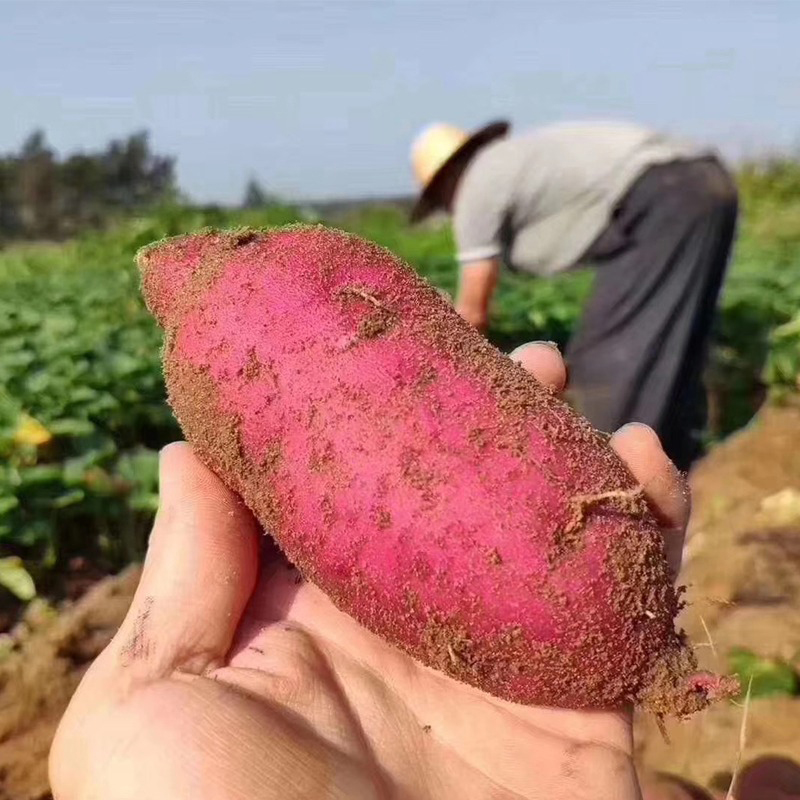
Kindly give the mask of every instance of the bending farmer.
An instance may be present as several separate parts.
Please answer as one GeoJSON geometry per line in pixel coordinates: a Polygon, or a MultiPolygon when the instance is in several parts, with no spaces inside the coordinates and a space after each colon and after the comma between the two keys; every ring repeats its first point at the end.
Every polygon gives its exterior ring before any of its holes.
{"type": "Polygon", "coordinates": [[[700,452],[700,436],[706,420],[702,373],[715,310],[735,232],[738,196],[734,181],[715,153],[628,123],[568,123],[548,126],[521,136],[509,136],[507,122],[494,122],[471,134],[448,125],[433,125],[421,133],[412,146],[412,165],[422,192],[411,215],[417,221],[438,209],[452,212],[461,271],[456,308],[467,321],[484,329],[501,262],[516,271],[544,277],[581,266],[597,268],[594,289],[567,350],[573,404],[600,430],[612,431],[629,421],[645,422],[656,430],[666,451],[680,469],[687,469],[700,452]]]}

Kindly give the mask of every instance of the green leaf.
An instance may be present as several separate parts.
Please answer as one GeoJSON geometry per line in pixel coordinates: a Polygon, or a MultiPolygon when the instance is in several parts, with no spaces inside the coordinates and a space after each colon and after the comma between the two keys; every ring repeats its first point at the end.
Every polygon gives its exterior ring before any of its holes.
{"type": "Polygon", "coordinates": [[[19,599],[25,602],[29,601],[36,596],[36,590],[34,582],[31,576],[25,568],[21,559],[17,555],[0,559],[0,584],[19,599]]]}
{"type": "Polygon", "coordinates": [[[85,497],[85,492],[80,489],[74,489],[63,494],[53,499],[52,503],[52,507],[56,509],[61,509],[80,503],[85,497]]]}
{"type": "Polygon", "coordinates": [[[731,651],[729,658],[731,671],[737,674],[743,687],[747,686],[752,678],[751,697],[762,697],[772,695],[794,695],[799,692],[798,677],[790,665],[780,660],[760,657],[746,649],[738,648],[731,651]]]}
{"type": "Polygon", "coordinates": [[[128,504],[130,508],[138,511],[153,512],[157,510],[159,501],[158,490],[158,453],[144,448],[138,448],[130,452],[123,454],[118,461],[117,474],[130,484],[131,488],[128,504]]]}
{"type": "Polygon", "coordinates": [[[62,481],[62,466],[53,464],[55,465],[39,465],[26,468],[20,472],[20,485],[24,487],[29,487],[54,483],[62,481]]]}
{"type": "Polygon", "coordinates": [[[159,503],[159,495],[154,493],[135,492],[131,497],[129,501],[130,508],[137,511],[142,511],[151,513],[155,513],[158,509],[159,503]]]}
{"type": "Polygon", "coordinates": [[[16,496],[0,496],[0,515],[6,514],[19,506],[19,501],[16,496]]]}
{"type": "Polygon", "coordinates": [[[56,436],[82,436],[90,434],[95,431],[95,427],[93,423],[85,419],[73,418],[62,418],[54,421],[48,426],[51,433],[56,436]]]}
{"type": "Polygon", "coordinates": [[[796,336],[800,337],[800,314],[797,314],[794,319],[774,329],[773,334],[773,338],[776,339],[787,338],[796,336]]]}
{"type": "Polygon", "coordinates": [[[48,517],[35,519],[29,523],[15,530],[14,535],[14,541],[24,547],[32,547],[50,542],[54,536],[54,529],[49,517],[51,516],[48,509],[48,517]]]}

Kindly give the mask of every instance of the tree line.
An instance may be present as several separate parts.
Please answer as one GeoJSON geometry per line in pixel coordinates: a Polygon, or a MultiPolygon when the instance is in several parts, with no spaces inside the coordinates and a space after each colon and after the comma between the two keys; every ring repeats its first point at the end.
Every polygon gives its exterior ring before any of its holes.
{"type": "Polygon", "coordinates": [[[17,152],[0,154],[0,239],[25,238],[59,238],[88,227],[100,226],[116,215],[177,197],[175,158],[153,153],[146,130],[136,132],[124,138],[111,140],[102,150],[78,152],[59,157],[49,145],[44,132],[38,129],[30,134],[17,152]]]}

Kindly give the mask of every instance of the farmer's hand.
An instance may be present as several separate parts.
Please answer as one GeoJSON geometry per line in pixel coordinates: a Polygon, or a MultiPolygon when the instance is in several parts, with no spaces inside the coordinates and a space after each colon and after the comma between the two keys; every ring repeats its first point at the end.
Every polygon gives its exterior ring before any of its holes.
{"type": "MultiPolygon", "coordinates": [[[[585,712],[529,707],[506,703],[419,665],[339,612],[326,597],[285,565],[239,500],[197,460],[186,444],[166,447],[161,461],[161,503],[138,592],[119,633],[87,672],[59,728],[50,758],[51,782],[56,800],[189,800],[258,800],[262,798],[404,798],[457,799],[520,798],[632,800],[639,797],[632,759],[631,719],[627,711],[585,712]]],[[[650,430],[635,425],[617,434],[611,441],[649,493],[677,542],[681,538],[688,511],[679,478],[650,430]]],[[[543,382],[563,389],[565,370],[558,352],[545,345],[534,345],[517,352],[516,357],[543,382]]]]}
{"type": "Polygon", "coordinates": [[[494,258],[470,263],[462,266],[459,275],[459,285],[454,306],[456,311],[469,323],[482,332],[488,327],[489,309],[498,279],[500,267],[499,261],[494,258]]]}
{"type": "Polygon", "coordinates": [[[488,326],[488,313],[487,309],[474,307],[468,305],[456,303],[454,307],[458,314],[467,322],[481,332],[485,332],[488,326]]]}
{"type": "Polygon", "coordinates": [[[465,321],[482,333],[486,332],[489,322],[489,316],[488,307],[474,305],[457,298],[452,304],[454,309],[461,317],[465,321]]]}

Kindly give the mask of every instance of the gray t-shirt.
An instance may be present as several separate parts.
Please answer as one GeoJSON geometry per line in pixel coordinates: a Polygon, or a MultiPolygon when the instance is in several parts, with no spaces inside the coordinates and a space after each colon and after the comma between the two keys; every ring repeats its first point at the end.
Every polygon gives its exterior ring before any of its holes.
{"type": "Polygon", "coordinates": [[[461,264],[498,257],[516,270],[549,276],[574,266],[605,227],[617,203],[645,169],[654,164],[708,155],[713,152],[631,124],[608,122],[578,122],[551,125],[524,135],[497,140],[480,150],[463,174],[455,197],[453,224],[461,264]]]}

